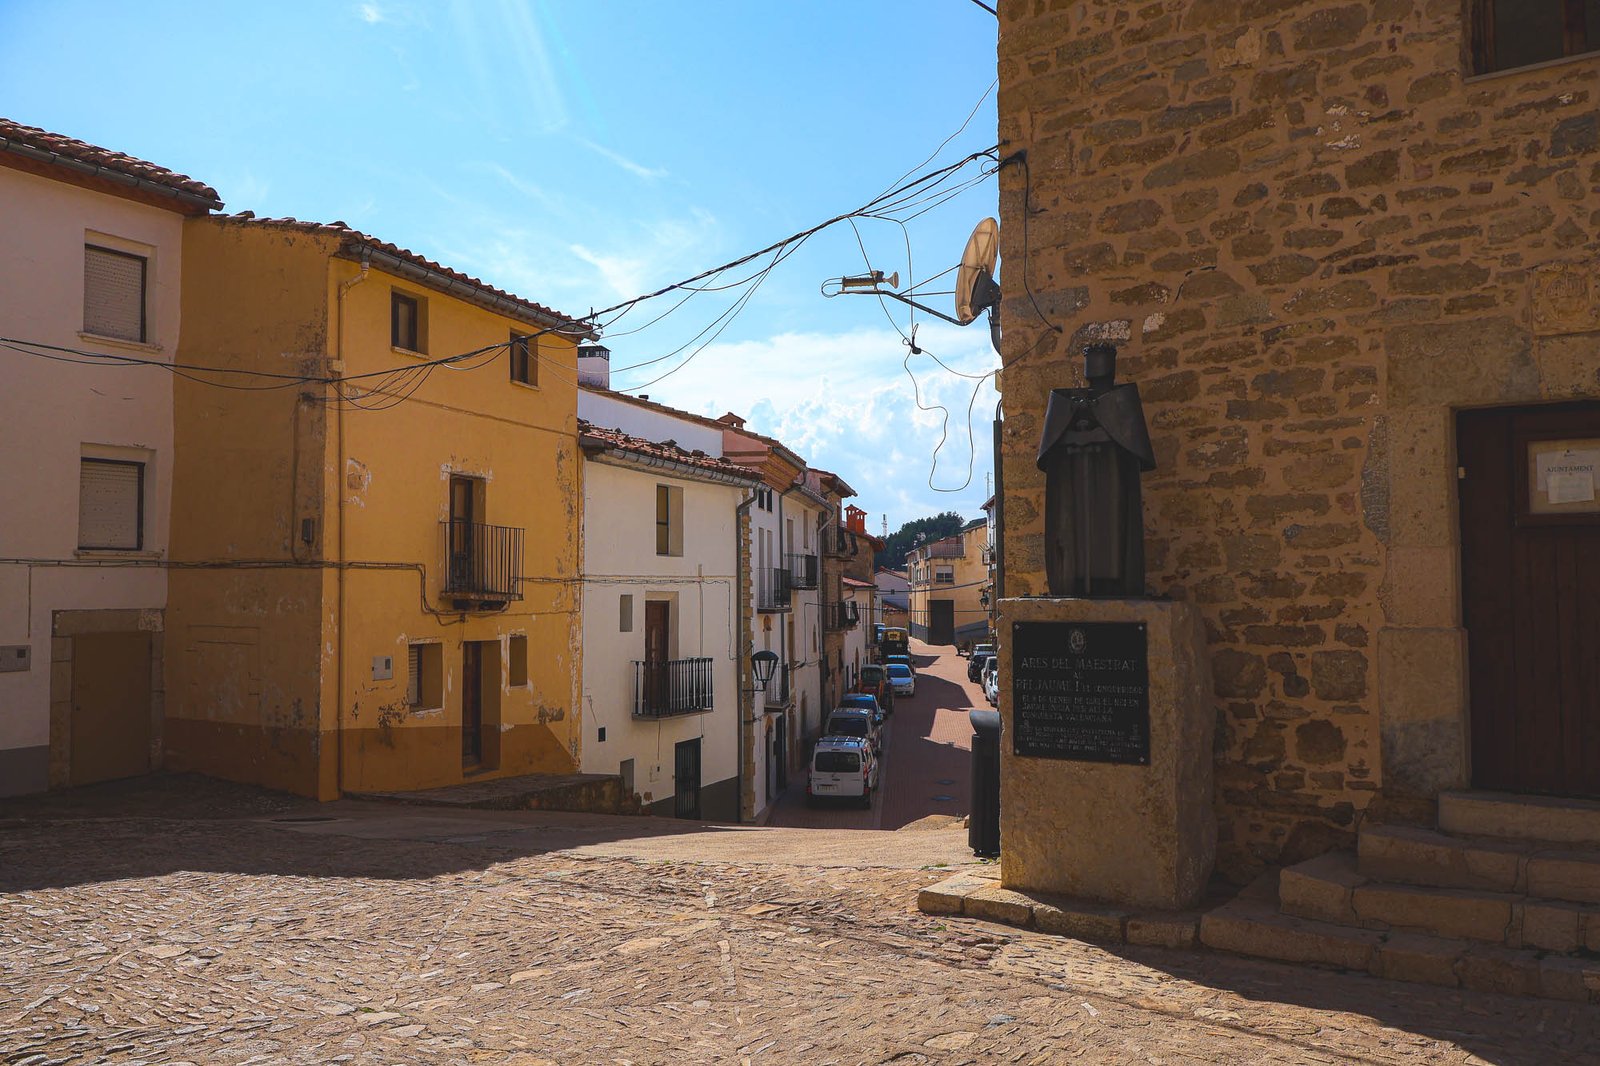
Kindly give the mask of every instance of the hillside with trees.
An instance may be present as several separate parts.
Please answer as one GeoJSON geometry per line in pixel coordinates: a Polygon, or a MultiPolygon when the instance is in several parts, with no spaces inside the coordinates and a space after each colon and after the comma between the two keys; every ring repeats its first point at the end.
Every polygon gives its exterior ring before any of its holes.
{"type": "Polygon", "coordinates": [[[886,538],[884,548],[875,555],[874,566],[902,569],[907,553],[922,540],[937,540],[958,533],[967,521],[956,512],[947,511],[933,516],[915,519],[907,522],[886,538]]]}

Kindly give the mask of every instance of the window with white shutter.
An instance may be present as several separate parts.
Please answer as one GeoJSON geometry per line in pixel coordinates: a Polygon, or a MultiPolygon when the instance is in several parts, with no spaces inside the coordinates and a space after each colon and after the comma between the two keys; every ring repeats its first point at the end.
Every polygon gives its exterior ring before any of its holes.
{"type": "Polygon", "coordinates": [[[143,500],[145,464],[141,462],[82,458],[80,471],[79,549],[142,551],[143,500]]]}
{"type": "Polygon", "coordinates": [[[92,245],[85,245],[84,274],[84,333],[143,343],[147,340],[146,305],[147,261],[145,257],[92,245]]]}

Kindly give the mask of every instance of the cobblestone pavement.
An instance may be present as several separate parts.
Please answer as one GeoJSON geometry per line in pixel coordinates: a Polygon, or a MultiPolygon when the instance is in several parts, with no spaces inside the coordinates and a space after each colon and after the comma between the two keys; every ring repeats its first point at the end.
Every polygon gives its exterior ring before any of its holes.
{"type": "MultiPolygon", "coordinates": [[[[1427,988],[1196,953],[1101,947],[914,911],[914,892],[947,872],[879,864],[880,841],[918,832],[811,834],[838,863],[841,837],[862,842],[855,867],[823,864],[797,829],[677,836],[637,819],[614,819],[608,841],[599,823],[493,812],[452,822],[432,811],[340,805],[224,820],[0,815],[0,1061],[15,1066],[86,1062],[235,1064],[282,1063],[1031,1063],[1553,1063],[1598,1061],[1600,1022],[1593,1008],[1427,988]],[[716,858],[694,862],[698,840],[715,840],[716,858]]],[[[929,847],[949,844],[930,830],[929,847]]]]}

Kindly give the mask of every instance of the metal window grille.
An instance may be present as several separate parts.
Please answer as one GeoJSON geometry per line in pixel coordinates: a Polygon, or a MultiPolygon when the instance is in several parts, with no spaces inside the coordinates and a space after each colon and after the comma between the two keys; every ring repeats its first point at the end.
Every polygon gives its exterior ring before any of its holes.
{"type": "Polygon", "coordinates": [[[634,661],[635,683],[634,717],[657,718],[710,711],[713,705],[712,658],[694,658],[680,660],[656,660],[634,661]]]}
{"type": "Polygon", "coordinates": [[[422,703],[422,645],[413,644],[408,646],[407,701],[408,705],[412,707],[420,707],[422,703]]]}

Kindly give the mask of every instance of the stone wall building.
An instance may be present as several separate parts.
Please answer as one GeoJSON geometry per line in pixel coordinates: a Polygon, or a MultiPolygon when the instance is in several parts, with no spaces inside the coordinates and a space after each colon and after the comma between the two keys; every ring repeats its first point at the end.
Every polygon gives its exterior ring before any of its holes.
{"type": "Polygon", "coordinates": [[[1215,689],[1219,866],[1234,877],[1346,843],[1363,820],[1426,821],[1440,792],[1471,787],[1588,796],[1600,793],[1599,520],[1590,450],[1600,442],[1600,54],[1582,55],[1582,31],[1549,41],[1516,37],[1531,28],[1480,0],[1048,2],[1005,0],[999,10],[1006,584],[1010,597],[1044,593],[1042,479],[1033,462],[1049,389],[1082,384],[1078,351],[1088,338],[1119,343],[1119,376],[1140,385],[1159,467],[1144,479],[1149,591],[1198,604],[1206,621],[1215,689]]]}

